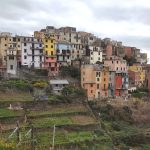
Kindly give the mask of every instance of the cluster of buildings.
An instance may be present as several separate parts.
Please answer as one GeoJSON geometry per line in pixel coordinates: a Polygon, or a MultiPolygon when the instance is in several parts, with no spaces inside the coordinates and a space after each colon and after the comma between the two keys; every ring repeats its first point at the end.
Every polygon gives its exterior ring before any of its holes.
{"type": "Polygon", "coordinates": [[[61,66],[70,66],[72,65],[81,69],[81,87],[87,91],[87,96],[89,100],[98,99],[102,97],[125,97],[128,95],[128,91],[134,89],[137,87],[145,86],[150,88],[150,67],[147,63],[147,53],[141,53],[140,50],[134,47],[129,47],[122,45],[122,42],[114,41],[109,38],[102,39],[98,37],[91,33],[81,31],[77,31],[75,27],[66,27],[56,28],[53,26],[47,26],[46,28],[39,31],[35,31],[33,36],[29,37],[25,36],[12,35],[11,33],[4,32],[0,34],[0,74],[4,75],[5,73],[10,75],[17,76],[18,71],[22,68],[43,69],[47,69],[49,72],[49,76],[54,77],[58,77],[61,66]]]}

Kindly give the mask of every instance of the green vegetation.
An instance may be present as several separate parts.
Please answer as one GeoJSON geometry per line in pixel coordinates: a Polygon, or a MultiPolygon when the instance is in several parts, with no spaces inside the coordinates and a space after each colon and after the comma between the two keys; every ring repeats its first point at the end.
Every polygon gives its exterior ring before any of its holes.
{"type": "Polygon", "coordinates": [[[64,76],[69,76],[73,78],[80,79],[80,69],[77,68],[72,66],[63,66],[60,68],[60,72],[61,76],[66,77],[64,76]]]}
{"type": "Polygon", "coordinates": [[[57,125],[64,125],[73,124],[74,123],[72,119],[71,121],[71,118],[67,117],[56,117],[52,118],[53,117],[49,118],[46,118],[32,119],[32,123],[34,127],[50,127],[54,125],[54,124],[57,125]]]}
{"type": "Polygon", "coordinates": [[[23,114],[23,111],[21,111],[17,110],[19,111],[15,111],[3,108],[4,109],[0,108],[0,118],[7,117],[12,117],[17,116],[15,117],[20,116],[23,114]]]}
{"type": "Polygon", "coordinates": [[[149,90],[146,88],[138,88],[137,90],[132,93],[131,93],[133,97],[138,98],[140,99],[144,97],[148,94],[149,90]]]}

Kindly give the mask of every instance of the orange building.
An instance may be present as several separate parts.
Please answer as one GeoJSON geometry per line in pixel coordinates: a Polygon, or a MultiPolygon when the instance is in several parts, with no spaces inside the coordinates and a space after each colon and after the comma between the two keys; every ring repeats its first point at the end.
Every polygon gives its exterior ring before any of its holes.
{"type": "Polygon", "coordinates": [[[96,64],[85,64],[87,65],[82,65],[81,68],[81,84],[82,88],[84,88],[87,92],[87,96],[88,100],[99,99],[104,97],[108,97],[108,87],[109,73],[109,69],[108,67],[96,64]]]}

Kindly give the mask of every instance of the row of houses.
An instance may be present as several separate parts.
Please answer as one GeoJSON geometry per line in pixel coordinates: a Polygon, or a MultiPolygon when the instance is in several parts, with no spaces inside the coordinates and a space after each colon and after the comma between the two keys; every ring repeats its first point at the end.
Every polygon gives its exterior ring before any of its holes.
{"type": "Polygon", "coordinates": [[[75,27],[66,27],[56,28],[52,26],[47,26],[46,28],[39,31],[35,31],[33,36],[30,37],[26,36],[13,35],[9,33],[5,32],[0,34],[0,70],[1,74],[7,73],[16,76],[19,68],[46,69],[49,71],[49,75],[53,77],[58,77],[59,71],[62,66],[68,66],[73,65],[81,69],[81,85],[87,92],[88,99],[96,99],[102,97],[114,97],[118,96],[127,97],[129,88],[134,87],[148,86],[150,81],[148,79],[149,74],[146,70],[147,58],[147,53],[141,53],[140,50],[134,47],[128,47],[123,45],[122,42],[112,40],[109,38],[102,39],[94,35],[94,34],[81,31],[77,31],[75,27]]]}

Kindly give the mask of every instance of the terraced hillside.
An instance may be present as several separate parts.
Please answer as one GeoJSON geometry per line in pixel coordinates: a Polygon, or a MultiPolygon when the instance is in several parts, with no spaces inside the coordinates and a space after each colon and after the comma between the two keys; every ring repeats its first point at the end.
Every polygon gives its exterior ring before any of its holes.
{"type": "Polygon", "coordinates": [[[52,147],[54,126],[55,124],[55,140],[54,138],[55,149],[90,149],[91,147],[95,147],[95,149],[111,149],[112,143],[110,137],[100,130],[100,125],[86,105],[78,102],[78,103],[55,104],[51,104],[47,101],[34,101],[29,93],[15,93],[15,95],[11,94],[7,95],[1,94],[0,97],[0,113],[1,133],[0,138],[4,141],[17,145],[18,150],[28,150],[34,149],[41,150],[47,150],[52,147]],[[17,122],[19,125],[19,129],[11,136],[11,134],[17,126],[17,122]],[[33,132],[29,132],[31,128],[33,132]],[[19,110],[12,110],[17,109],[19,110]]]}

